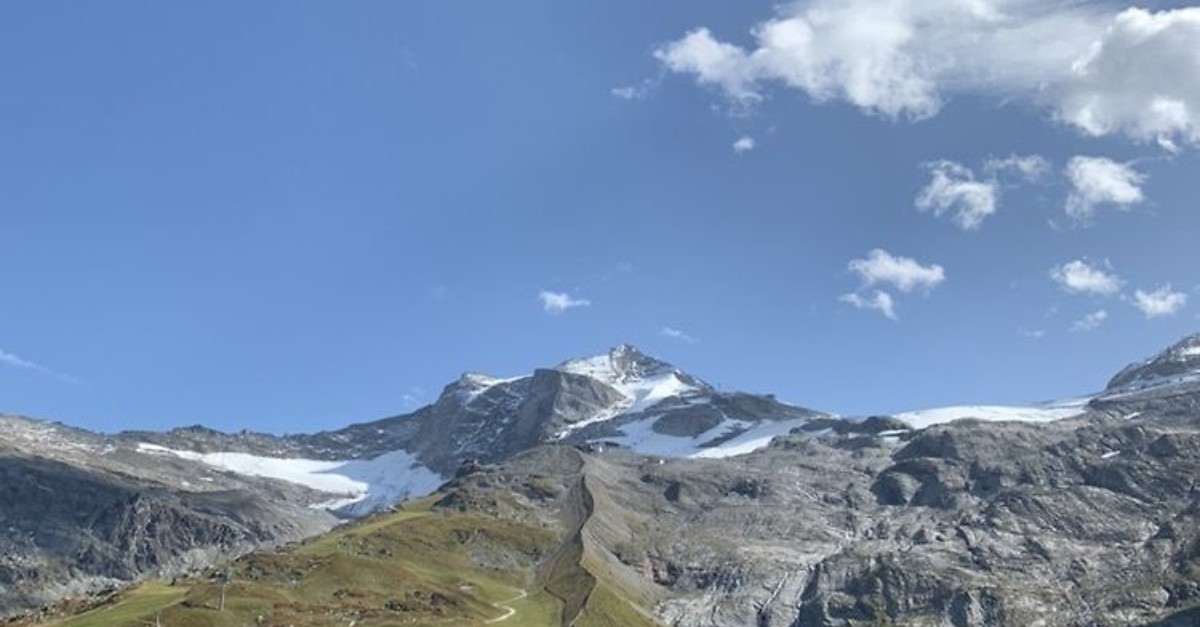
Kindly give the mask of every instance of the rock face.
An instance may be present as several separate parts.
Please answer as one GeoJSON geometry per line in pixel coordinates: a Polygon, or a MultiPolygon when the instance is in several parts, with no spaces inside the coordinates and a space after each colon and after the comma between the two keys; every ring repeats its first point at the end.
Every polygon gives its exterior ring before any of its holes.
{"type": "Polygon", "coordinates": [[[240,489],[193,492],[176,490],[162,484],[96,469],[88,469],[41,457],[34,457],[0,450],[0,561],[0,606],[6,613],[37,608],[66,596],[90,593],[150,574],[166,576],[182,573],[209,564],[215,559],[290,540],[303,538],[328,528],[333,520],[321,512],[269,503],[262,492],[240,489]]]}
{"type": "MultiPolygon", "coordinates": [[[[904,443],[852,433],[817,439],[796,435],[778,439],[770,448],[727,460],[653,460],[617,449],[585,455],[577,468],[551,462],[562,455],[548,448],[527,452],[494,470],[466,476],[448,486],[456,502],[495,503],[497,493],[527,495],[531,477],[549,485],[589,485],[592,563],[603,563],[631,600],[645,599],[662,624],[683,626],[1004,625],[1137,625],[1186,616],[1200,601],[1200,415],[1188,429],[1150,416],[1126,422],[1096,414],[1052,424],[962,422],[923,430],[904,443]]],[[[538,494],[547,507],[570,509],[569,490],[559,489],[538,494]]]]}

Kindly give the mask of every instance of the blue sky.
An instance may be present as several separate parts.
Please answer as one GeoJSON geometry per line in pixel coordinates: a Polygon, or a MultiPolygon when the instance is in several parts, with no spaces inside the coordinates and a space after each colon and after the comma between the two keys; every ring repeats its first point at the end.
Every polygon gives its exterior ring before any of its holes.
{"type": "Polygon", "coordinates": [[[0,5],[0,268],[0,409],[97,429],[160,428],[200,422],[223,429],[305,432],[400,413],[429,401],[464,370],[510,376],[629,341],[725,388],[771,393],[793,402],[848,415],[955,403],[1032,401],[1094,391],[1122,366],[1198,329],[1200,211],[1196,212],[1200,103],[1200,10],[1178,3],[1121,4],[1003,0],[884,2],[516,2],[67,2],[17,0],[0,5]]]}

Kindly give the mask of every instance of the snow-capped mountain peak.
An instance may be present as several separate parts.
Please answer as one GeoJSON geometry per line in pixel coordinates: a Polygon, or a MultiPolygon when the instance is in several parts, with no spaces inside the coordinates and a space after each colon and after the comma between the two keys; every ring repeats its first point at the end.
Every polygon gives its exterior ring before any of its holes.
{"type": "Polygon", "coordinates": [[[571,360],[562,363],[554,369],[563,372],[585,376],[612,384],[616,384],[655,375],[661,371],[674,370],[674,366],[644,354],[634,346],[627,344],[622,344],[611,349],[605,353],[589,357],[571,360]]]}
{"type": "Polygon", "coordinates": [[[585,426],[623,415],[638,413],[649,409],[667,399],[685,400],[713,392],[713,388],[706,383],[668,363],[647,355],[632,345],[623,344],[610,349],[607,353],[591,357],[564,362],[554,369],[560,372],[583,376],[602,382],[618,391],[624,399],[608,409],[590,418],[571,425],[560,436],[585,426]]]}
{"type": "Polygon", "coordinates": [[[685,373],[671,364],[648,355],[631,344],[621,344],[600,355],[567,361],[557,366],[556,371],[589,377],[616,387],[646,380],[661,378],[672,374],[691,387],[710,389],[712,388],[695,377],[685,373]]]}

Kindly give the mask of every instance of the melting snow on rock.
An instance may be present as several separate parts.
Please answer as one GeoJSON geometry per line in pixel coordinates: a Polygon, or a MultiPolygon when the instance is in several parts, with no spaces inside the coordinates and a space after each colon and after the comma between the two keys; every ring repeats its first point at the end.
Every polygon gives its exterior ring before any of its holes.
{"type": "Polygon", "coordinates": [[[178,450],[147,443],[138,443],[138,451],[146,454],[169,455],[206,464],[215,468],[243,475],[287,481],[339,497],[312,506],[330,509],[353,515],[362,515],[408,498],[432,492],[443,483],[442,477],[424,466],[406,451],[395,451],[367,460],[326,461],[296,458],[277,458],[230,452],[204,453],[178,450]]]}

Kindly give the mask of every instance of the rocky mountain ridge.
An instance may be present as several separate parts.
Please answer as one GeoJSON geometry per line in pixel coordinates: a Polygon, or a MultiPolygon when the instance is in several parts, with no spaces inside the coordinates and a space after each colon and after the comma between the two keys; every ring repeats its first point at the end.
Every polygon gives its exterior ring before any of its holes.
{"type": "Polygon", "coordinates": [[[1199,601],[1190,553],[1197,505],[1192,477],[1199,468],[1200,390],[1191,377],[1200,371],[1195,335],[1116,376],[1103,394],[1073,403],[1017,408],[980,406],[905,413],[898,418],[847,419],[781,403],[769,396],[719,391],[702,380],[627,346],[509,379],[469,373],[446,387],[436,402],[413,413],[311,435],[224,434],[199,427],[108,436],[19,418],[0,418],[0,489],[7,490],[0,522],[12,531],[0,569],[0,612],[22,611],[59,598],[146,576],[186,571],[215,559],[312,535],[338,522],[435,489],[470,504],[537,476],[567,483],[588,480],[606,494],[598,514],[606,521],[589,541],[595,558],[604,560],[637,611],[674,625],[873,624],[880,619],[935,620],[932,624],[1092,624],[1079,617],[1146,620],[1199,601]],[[558,477],[533,463],[545,448],[582,447],[587,472],[558,477]],[[1163,594],[1130,594],[1099,583],[1109,566],[1147,581],[1170,581],[1163,594]],[[1079,597],[1058,614],[1021,609],[1021,595],[1049,600],[1050,593],[1079,597]],[[465,457],[476,460],[475,473],[447,485],[465,457]],[[1037,572],[1037,587],[1018,581],[1025,571],[1037,572]],[[90,532],[98,521],[108,521],[105,533],[90,532]]]}
{"type": "Polygon", "coordinates": [[[230,435],[197,425],[164,432],[128,432],[106,435],[19,417],[0,417],[0,490],[5,490],[0,519],[12,538],[0,567],[0,614],[31,608],[68,595],[87,592],[144,576],[170,574],[255,548],[296,540],[328,529],[347,517],[358,516],[431,491],[455,473],[465,458],[491,464],[547,442],[584,443],[591,438],[619,434],[619,425],[643,419],[649,433],[684,440],[709,432],[710,440],[743,434],[753,426],[780,420],[803,421],[823,414],[783,405],[767,397],[718,392],[697,378],[626,345],[603,354],[504,380],[471,373],[448,385],[435,403],[411,413],[322,433],[281,436],[244,431],[230,435]],[[95,534],[95,521],[113,517],[124,522],[121,532],[95,534]],[[181,536],[142,533],[145,526],[192,529],[181,536]],[[87,557],[94,554],[131,555],[143,555],[127,564],[87,557]]]}

